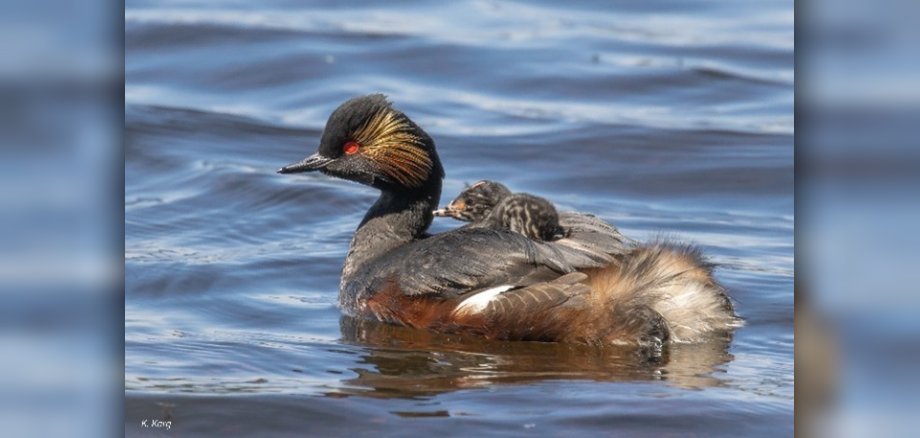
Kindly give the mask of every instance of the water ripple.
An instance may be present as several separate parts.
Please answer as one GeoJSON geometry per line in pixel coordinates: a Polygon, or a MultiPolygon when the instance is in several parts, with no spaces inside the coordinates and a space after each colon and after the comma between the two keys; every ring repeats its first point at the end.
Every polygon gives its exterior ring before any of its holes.
{"type": "MultiPolygon", "coordinates": [[[[791,432],[793,401],[794,172],[793,153],[794,54],[792,2],[581,2],[413,1],[403,4],[270,1],[266,3],[131,0],[125,8],[125,344],[126,433],[132,435],[141,418],[176,418],[177,431],[194,436],[264,435],[266,430],[322,435],[398,433],[423,427],[425,433],[486,435],[503,433],[664,435],[671,433],[766,435],[791,432]],[[336,306],[341,265],[353,231],[376,196],[374,190],[315,174],[277,175],[274,170],[314,151],[328,115],[343,99],[370,92],[382,92],[433,135],[447,172],[442,202],[454,196],[468,183],[487,178],[551,199],[560,209],[593,212],[638,240],[674,239],[697,244],[717,266],[715,275],[729,290],[747,324],[729,337],[670,348],[666,356],[651,362],[628,351],[548,344],[489,342],[343,318],[336,306]]],[[[440,218],[432,228],[437,233],[460,225],[440,218]]]]}

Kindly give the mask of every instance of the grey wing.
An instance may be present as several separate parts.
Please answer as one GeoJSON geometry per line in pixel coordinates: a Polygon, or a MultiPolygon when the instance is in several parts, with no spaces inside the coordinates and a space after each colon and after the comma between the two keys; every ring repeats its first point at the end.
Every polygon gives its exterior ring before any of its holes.
{"type": "Polygon", "coordinates": [[[561,254],[557,256],[567,260],[571,263],[586,267],[594,267],[603,266],[614,261],[616,257],[624,254],[635,246],[635,242],[619,232],[617,228],[590,214],[570,212],[564,212],[559,215],[560,226],[565,230],[566,235],[562,238],[545,244],[561,254]]]}
{"type": "MultiPolygon", "coordinates": [[[[448,298],[491,287],[503,285],[523,286],[551,280],[580,269],[602,267],[614,262],[616,256],[623,253],[631,243],[615,229],[594,216],[574,213],[565,213],[560,216],[560,225],[567,229],[567,237],[551,242],[534,241],[520,234],[506,230],[474,227],[465,227],[429,237],[398,249],[388,256],[384,266],[367,266],[379,281],[397,281],[402,293],[409,295],[440,295],[448,298]]],[[[364,289],[370,293],[376,286],[364,289]]]]}
{"type": "Polygon", "coordinates": [[[406,251],[398,251],[402,260],[394,270],[398,275],[402,292],[410,295],[435,294],[454,296],[493,286],[506,284],[523,285],[552,279],[579,268],[530,239],[509,231],[484,228],[463,228],[435,236],[409,246],[406,251]]]}

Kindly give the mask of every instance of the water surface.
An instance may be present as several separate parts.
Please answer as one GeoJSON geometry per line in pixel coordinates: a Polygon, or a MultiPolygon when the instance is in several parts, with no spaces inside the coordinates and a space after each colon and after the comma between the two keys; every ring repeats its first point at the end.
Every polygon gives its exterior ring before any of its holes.
{"type": "MultiPolygon", "coordinates": [[[[334,2],[192,2],[129,1],[126,6],[125,371],[127,435],[235,436],[239,435],[348,436],[464,435],[603,436],[680,434],[791,435],[793,413],[793,2],[584,2],[563,7],[554,2],[406,2],[395,6],[362,1],[346,8],[334,2]],[[443,198],[453,198],[467,183],[488,177],[553,200],[560,208],[596,213],[635,239],[676,238],[699,245],[718,267],[716,277],[728,288],[746,324],[731,339],[671,347],[660,360],[643,360],[627,352],[552,344],[486,342],[346,319],[336,307],[338,278],[350,236],[376,195],[372,189],[318,175],[276,175],[275,169],[313,152],[328,114],[347,97],[381,91],[434,137],[447,173],[443,198]],[[170,430],[141,426],[144,419],[170,420],[170,430]]],[[[459,224],[438,218],[432,230],[443,231],[459,224]]]]}

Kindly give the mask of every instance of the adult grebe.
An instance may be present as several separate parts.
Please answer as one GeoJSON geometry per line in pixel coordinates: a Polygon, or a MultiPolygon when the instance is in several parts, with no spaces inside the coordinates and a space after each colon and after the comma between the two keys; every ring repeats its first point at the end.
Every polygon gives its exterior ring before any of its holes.
{"type": "Polygon", "coordinates": [[[712,278],[711,269],[695,248],[664,243],[636,245],[621,235],[615,228],[588,214],[570,214],[559,217],[566,237],[551,241],[536,241],[509,230],[480,227],[465,227],[436,235],[426,234],[440,197],[444,172],[431,137],[378,93],[349,100],[333,111],[323,132],[317,152],[303,160],[279,169],[279,174],[316,171],[371,186],[382,192],[356,229],[344,263],[339,298],[343,310],[351,315],[419,328],[473,334],[493,339],[619,344],[660,347],[663,343],[693,341],[740,324],[724,289],[712,278]]]}

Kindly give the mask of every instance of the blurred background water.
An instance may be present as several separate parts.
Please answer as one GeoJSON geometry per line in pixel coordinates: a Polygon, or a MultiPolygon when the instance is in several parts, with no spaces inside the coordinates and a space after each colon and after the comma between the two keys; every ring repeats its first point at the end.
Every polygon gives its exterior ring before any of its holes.
{"type": "MultiPolygon", "coordinates": [[[[506,433],[547,436],[689,433],[701,435],[791,435],[793,414],[793,228],[793,14],[791,1],[577,2],[404,2],[399,4],[316,2],[127,2],[125,13],[125,435],[142,436],[152,433],[205,436],[275,433],[324,436],[433,434],[484,436],[506,433]],[[673,347],[660,361],[644,361],[624,352],[545,344],[480,342],[343,319],[336,305],[338,277],[351,234],[376,195],[371,189],[318,175],[279,176],[273,170],[313,152],[328,114],[346,98],[381,91],[434,137],[447,172],[443,199],[450,200],[466,184],[486,177],[549,198],[563,209],[596,213],[636,239],[671,237],[698,244],[718,267],[717,277],[729,290],[746,325],[729,341],[673,347]],[[171,430],[142,427],[144,420],[171,420],[171,430]]],[[[438,219],[435,232],[459,225],[438,219]]]]}

